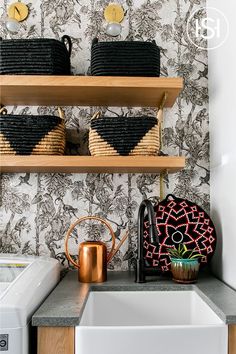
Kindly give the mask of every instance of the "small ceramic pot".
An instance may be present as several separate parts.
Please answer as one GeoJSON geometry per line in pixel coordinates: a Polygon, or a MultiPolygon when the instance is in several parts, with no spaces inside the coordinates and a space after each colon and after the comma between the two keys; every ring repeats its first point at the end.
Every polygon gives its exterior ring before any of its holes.
{"type": "Polygon", "coordinates": [[[199,264],[198,260],[194,259],[178,259],[172,258],[171,261],[171,270],[173,277],[173,279],[175,282],[188,284],[195,283],[197,280],[199,269],[200,264],[199,264]]]}

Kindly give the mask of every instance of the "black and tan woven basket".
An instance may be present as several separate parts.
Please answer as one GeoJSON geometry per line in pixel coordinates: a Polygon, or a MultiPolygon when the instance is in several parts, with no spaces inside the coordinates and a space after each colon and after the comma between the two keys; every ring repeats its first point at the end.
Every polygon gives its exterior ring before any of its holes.
{"type": "Polygon", "coordinates": [[[89,149],[92,156],[115,156],[119,155],[123,156],[142,155],[150,156],[157,155],[160,146],[159,133],[159,122],[157,118],[148,116],[136,117],[102,117],[99,112],[92,117],[91,126],[89,133],[89,149]]]}
{"type": "Polygon", "coordinates": [[[65,130],[64,115],[61,109],[58,109],[60,117],[56,116],[42,115],[43,116],[23,115],[18,115],[8,114],[5,108],[0,109],[0,154],[17,155],[63,155],[65,151],[65,130]]]}
{"type": "Polygon", "coordinates": [[[0,66],[0,74],[35,75],[70,75],[71,68],[70,65],[70,59],[72,44],[70,37],[65,34],[59,42],[59,40],[43,38],[25,39],[8,39],[4,40],[0,37],[0,51],[1,55],[0,66]]]}

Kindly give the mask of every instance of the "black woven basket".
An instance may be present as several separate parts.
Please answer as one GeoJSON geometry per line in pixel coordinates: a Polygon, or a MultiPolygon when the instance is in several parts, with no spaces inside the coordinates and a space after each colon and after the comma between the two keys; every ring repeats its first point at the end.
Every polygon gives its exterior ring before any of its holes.
{"type": "Polygon", "coordinates": [[[63,155],[65,150],[65,125],[62,111],[59,110],[60,117],[44,115],[43,116],[21,115],[8,114],[5,108],[0,109],[0,154],[29,155],[63,155]]]}
{"type": "Polygon", "coordinates": [[[0,39],[0,51],[1,55],[0,68],[0,74],[45,75],[70,75],[71,70],[70,63],[70,59],[72,44],[70,37],[65,34],[59,42],[59,40],[42,38],[32,39],[14,39],[6,40],[0,39]]]}
{"type": "Polygon", "coordinates": [[[159,122],[157,118],[149,116],[137,117],[105,117],[100,116],[100,112],[94,115],[91,121],[91,126],[89,134],[89,149],[92,156],[111,156],[120,155],[125,156],[130,155],[157,155],[160,146],[159,137],[159,122]]]}
{"type": "Polygon", "coordinates": [[[95,76],[160,76],[160,50],[155,41],[151,42],[127,41],[103,42],[99,42],[97,38],[95,38],[92,43],[91,54],[91,74],[95,76]]]}

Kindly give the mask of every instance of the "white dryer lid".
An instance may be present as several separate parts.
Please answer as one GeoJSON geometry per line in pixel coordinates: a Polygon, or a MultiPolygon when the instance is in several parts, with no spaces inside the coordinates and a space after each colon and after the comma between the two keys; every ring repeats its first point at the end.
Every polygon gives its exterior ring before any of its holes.
{"type": "Polygon", "coordinates": [[[30,321],[33,314],[38,307],[48,294],[55,286],[59,280],[60,274],[60,265],[58,261],[54,259],[42,257],[28,257],[12,255],[0,255],[0,328],[13,328],[25,326],[30,321]]]}

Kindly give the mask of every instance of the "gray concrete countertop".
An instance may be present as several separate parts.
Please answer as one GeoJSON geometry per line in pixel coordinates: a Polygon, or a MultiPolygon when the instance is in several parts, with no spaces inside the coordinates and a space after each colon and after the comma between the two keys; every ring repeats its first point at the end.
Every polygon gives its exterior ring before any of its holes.
{"type": "Polygon", "coordinates": [[[32,323],[35,326],[75,326],[79,325],[81,316],[90,291],[124,291],[147,290],[152,291],[157,290],[161,291],[182,290],[195,290],[209,305],[226,324],[236,324],[236,292],[222,282],[210,275],[201,275],[197,283],[193,285],[188,285],[176,284],[170,279],[159,277],[148,277],[146,283],[142,284],[138,284],[134,282],[134,274],[130,272],[108,272],[108,282],[97,284],[83,284],[78,282],[78,278],[77,271],[69,271],[66,275],[33,316],[32,323]]]}

